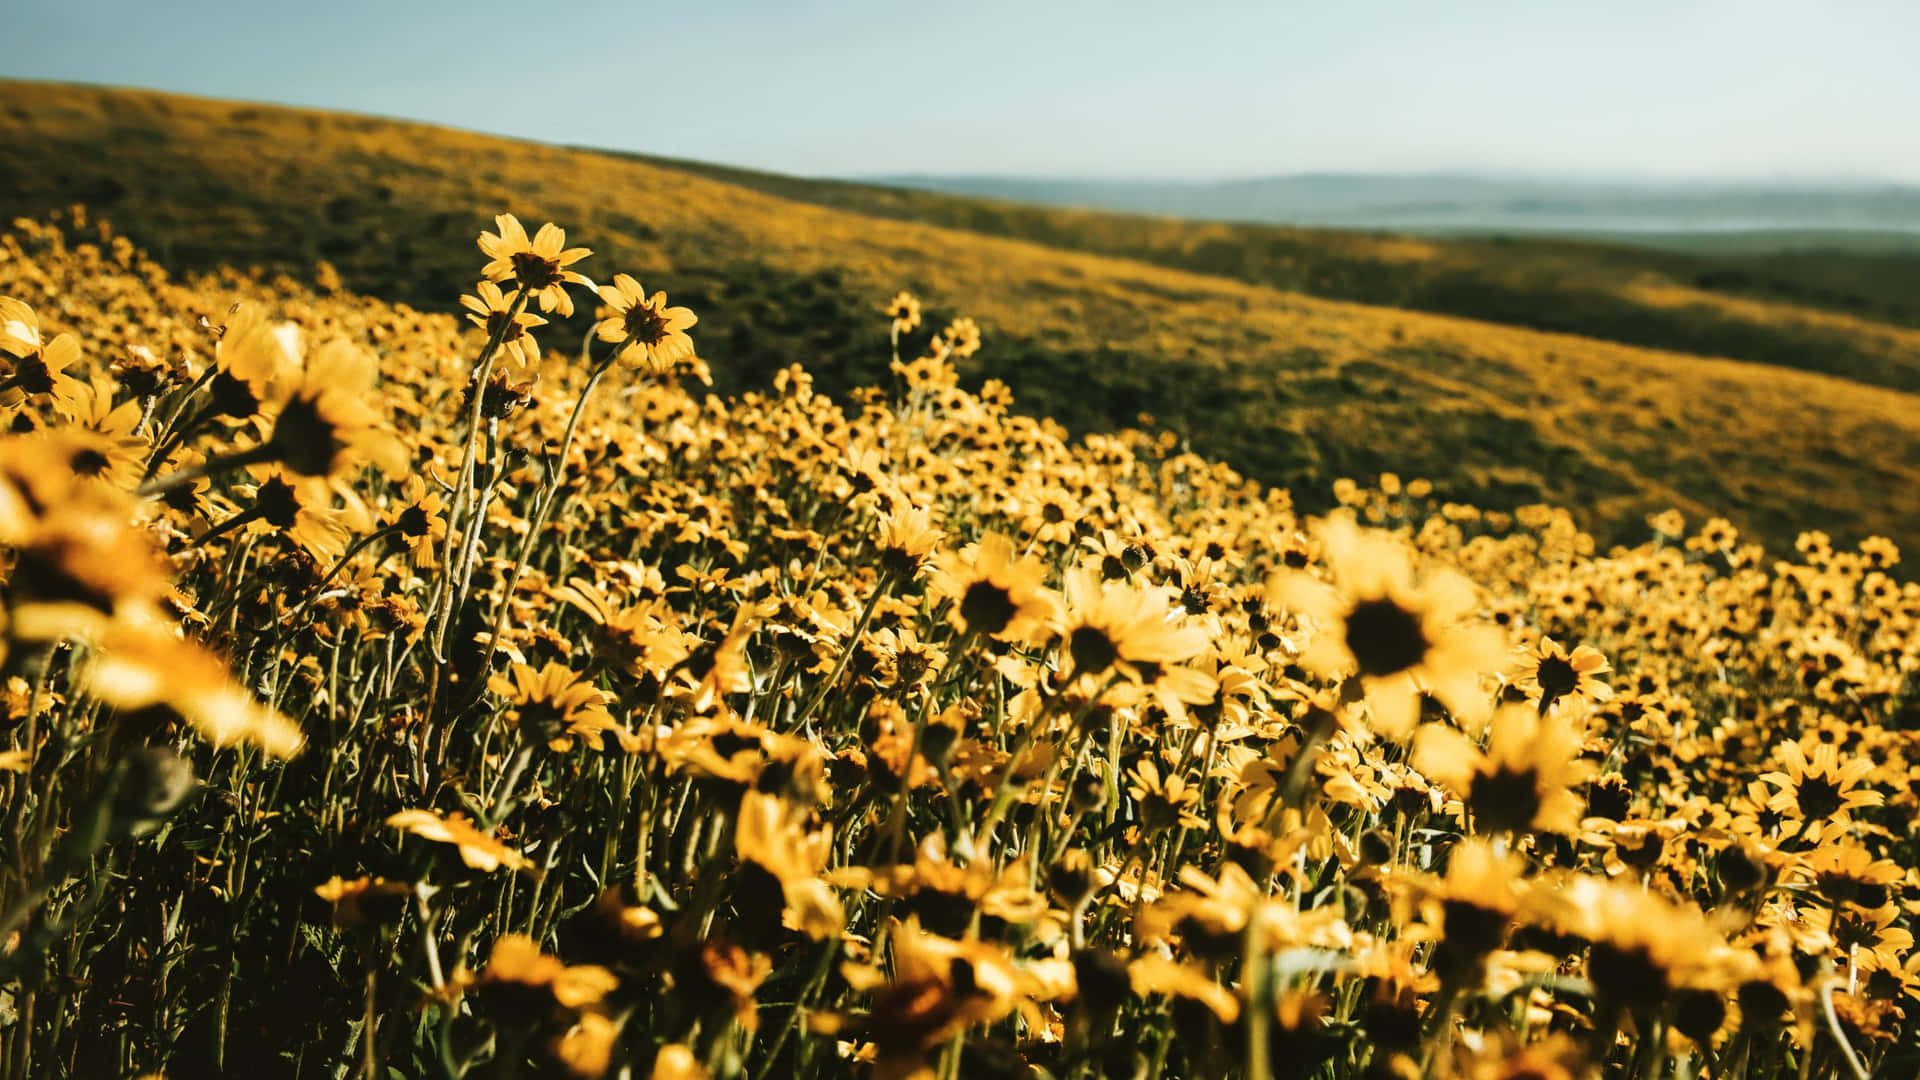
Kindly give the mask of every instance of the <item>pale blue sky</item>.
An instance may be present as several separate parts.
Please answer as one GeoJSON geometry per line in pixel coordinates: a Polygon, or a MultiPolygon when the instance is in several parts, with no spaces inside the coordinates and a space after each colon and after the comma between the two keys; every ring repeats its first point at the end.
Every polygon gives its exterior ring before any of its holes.
{"type": "Polygon", "coordinates": [[[409,0],[0,0],[0,75],[126,85],[400,116],[506,134],[822,175],[924,172],[1150,177],[1229,177],[1308,171],[1476,170],[1600,176],[1756,178],[1857,176],[1920,182],[1920,0],[1581,0],[1347,0],[1074,4],[1031,0],[974,3],[528,2],[409,0]]]}

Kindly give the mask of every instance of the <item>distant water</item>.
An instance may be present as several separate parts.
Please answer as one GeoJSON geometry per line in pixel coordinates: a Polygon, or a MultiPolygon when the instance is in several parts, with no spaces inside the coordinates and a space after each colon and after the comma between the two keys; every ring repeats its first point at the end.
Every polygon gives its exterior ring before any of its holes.
{"type": "Polygon", "coordinates": [[[1893,237],[1920,236],[1920,187],[1889,183],[1776,184],[1760,183],[1599,183],[1445,175],[1308,174],[1218,182],[1126,181],[966,176],[904,176],[871,178],[884,184],[1030,203],[1245,223],[1384,230],[1634,235],[1778,233],[1871,234],[1893,237]]]}
{"type": "Polygon", "coordinates": [[[1485,214],[1407,215],[1386,214],[1300,215],[1293,220],[1268,223],[1344,228],[1431,231],[1594,233],[1710,233],[1811,232],[1879,234],[1896,233],[1920,237],[1920,222],[1806,217],[1714,217],[1584,214],[1551,215],[1489,213],[1485,214]]]}

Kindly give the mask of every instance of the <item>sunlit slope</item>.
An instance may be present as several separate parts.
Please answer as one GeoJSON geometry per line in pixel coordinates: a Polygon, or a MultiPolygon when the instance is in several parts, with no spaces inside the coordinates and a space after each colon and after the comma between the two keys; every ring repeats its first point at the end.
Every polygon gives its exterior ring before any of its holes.
{"type": "Polygon", "coordinates": [[[654,163],[833,208],[1031,240],[1063,248],[1119,256],[1332,298],[1449,314],[1621,342],[1820,371],[1908,390],[1920,389],[1920,236],[1896,233],[1647,234],[1578,240],[1539,235],[1409,237],[1358,231],[1212,222],[1031,205],[930,191],[794,177],[687,161],[642,157],[654,163]]]}
{"type": "Polygon", "coordinates": [[[336,265],[349,288],[443,310],[470,285],[482,259],[470,241],[499,209],[562,223],[597,252],[581,269],[602,279],[624,270],[703,314],[695,339],[720,376],[738,386],[794,361],[810,366],[830,390],[884,378],[887,346],[878,303],[900,287],[922,294],[934,319],[973,315],[987,339],[969,374],[1006,379],[1024,409],[1084,430],[1131,424],[1145,411],[1203,451],[1318,504],[1334,478],[1383,470],[1430,475],[1441,494],[1499,508],[1543,500],[1578,507],[1604,535],[1639,530],[1641,514],[1669,505],[1722,508],[1779,543],[1803,527],[1913,537],[1920,520],[1920,400],[1905,393],[1765,366],[1708,360],[1436,316],[1327,301],[1228,279],[791,201],[687,172],[604,155],[367,118],[117,91],[6,83],[0,126],[0,211],[22,214],[82,200],[174,266],[258,265],[310,277],[320,259],[336,265]]]}

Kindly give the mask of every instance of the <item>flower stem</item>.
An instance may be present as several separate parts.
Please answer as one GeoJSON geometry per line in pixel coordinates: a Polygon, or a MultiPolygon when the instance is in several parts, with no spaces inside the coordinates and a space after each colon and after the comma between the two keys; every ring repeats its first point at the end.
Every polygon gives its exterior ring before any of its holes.
{"type": "Polygon", "coordinates": [[[198,465],[178,470],[165,476],[148,480],[135,493],[143,497],[156,498],[201,478],[256,464],[270,462],[278,457],[279,449],[270,441],[250,448],[207,460],[198,465]]]}

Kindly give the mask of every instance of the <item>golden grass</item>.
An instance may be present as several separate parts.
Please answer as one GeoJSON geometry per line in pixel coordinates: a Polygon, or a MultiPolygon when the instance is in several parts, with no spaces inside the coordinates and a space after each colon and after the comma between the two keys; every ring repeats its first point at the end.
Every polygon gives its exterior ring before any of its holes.
{"type": "MultiPolygon", "coordinates": [[[[705,341],[729,385],[751,385],[796,357],[813,363],[825,388],[847,389],[879,376],[870,341],[848,329],[856,314],[903,283],[976,318],[995,347],[962,372],[1005,379],[1031,408],[1080,431],[1113,429],[1147,411],[1197,449],[1322,507],[1332,480],[1395,468],[1428,474],[1443,496],[1505,509],[1541,499],[1567,506],[1606,539],[1626,536],[1645,513],[1668,504],[1721,507],[1738,522],[1780,543],[1809,526],[1843,536],[1914,535],[1920,522],[1920,399],[1836,379],[1324,300],[1230,280],[801,203],[622,158],[384,120],[138,93],[16,83],[0,121],[19,201],[57,203],[111,193],[103,212],[171,261],[298,269],[328,259],[350,286],[442,309],[466,286],[455,250],[474,220],[498,205],[592,233],[612,261],[670,275],[709,316],[705,341]]],[[[1367,257],[1428,259],[1427,244],[1359,237],[1344,242],[1367,257]]],[[[1757,318],[1778,319],[1780,308],[1716,302],[1757,318]]],[[[1159,223],[1170,243],[1188,235],[1178,223],[1159,223]]],[[[1913,334],[1889,331],[1888,345],[1905,350],[1913,334]]]]}

